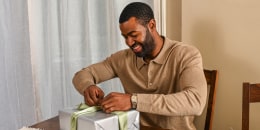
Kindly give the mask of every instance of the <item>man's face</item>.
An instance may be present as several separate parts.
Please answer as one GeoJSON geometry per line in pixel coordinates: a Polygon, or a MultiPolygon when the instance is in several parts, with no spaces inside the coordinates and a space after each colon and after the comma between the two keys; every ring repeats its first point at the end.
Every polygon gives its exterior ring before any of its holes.
{"type": "Polygon", "coordinates": [[[122,35],[125,39],[126,44],[129,46],[138,57],[151,58],[152,58],[152,53],[155,48],[155,43],[153,38],[148,28],[138,23],[137,19],[134,16],[127,21],[119,25],[122,33],[122,35]]]}

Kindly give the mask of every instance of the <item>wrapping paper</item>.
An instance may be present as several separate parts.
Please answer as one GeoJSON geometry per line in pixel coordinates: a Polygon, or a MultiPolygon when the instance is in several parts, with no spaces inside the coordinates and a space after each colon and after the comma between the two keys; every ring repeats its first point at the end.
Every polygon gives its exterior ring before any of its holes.
{"type": "MultiPolygon", "coordinates": [[[[90,113],[79,116],[77,122],[77,130],[119,130],[119,127],[118,116],[114,114],[107,114],[102,111],[98,111],[96,112],[90,113]]],[[[60,126],[60,130],[70,130],[70,121],[72,113],[77,111],[79,110],[73,109],[64,109],[59,111],[59,118],[60,126]]],[[[127,111],[127,130],[139,130],[139,112],[135,110],[129,110],[131,111],[127,111]]]]}

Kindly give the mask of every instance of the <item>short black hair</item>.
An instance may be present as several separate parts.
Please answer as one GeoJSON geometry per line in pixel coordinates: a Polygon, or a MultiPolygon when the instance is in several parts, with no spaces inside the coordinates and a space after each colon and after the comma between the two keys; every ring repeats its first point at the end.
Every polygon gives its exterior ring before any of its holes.
{"type": "Polygon", "coordinates": [[[120,24],[128,20],[132,17],[136,17],[140,24],[145,25],[152,19],[154,19],[154,15],[153,11],[150,6],[144,3],[138,2],[135,2],[128,4],[123,10],[120,16],[119,21],[120,24]]]}

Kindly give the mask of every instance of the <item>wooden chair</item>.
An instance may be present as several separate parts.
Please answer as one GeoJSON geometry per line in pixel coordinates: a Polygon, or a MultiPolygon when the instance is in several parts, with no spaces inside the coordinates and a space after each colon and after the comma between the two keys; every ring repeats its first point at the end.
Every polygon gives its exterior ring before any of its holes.
{"type": "Polygon", "coordinates": [[[208,87],[208,97],[206,106],[204,110],[203,111],[202,115],[200,116],[195,117],[194,123],[197,129],[200,130],[212,130],[213,119],[214,113],[215,100],[216,94],[216,89],[218,77],[218,71],[216,70],[208,70],[204,69],[204,72],[206,79],[208,87]]]}
{"type": "Polygon", "coordinates": [[[247,82],[246,82],[244,83],[243,84],[243,89],[242,106],[242,130],[249,130],[249,113],[250,103],[252,103],[259,102],[260,104],[260,83],[256,84],[251,84],[247,82]]]}

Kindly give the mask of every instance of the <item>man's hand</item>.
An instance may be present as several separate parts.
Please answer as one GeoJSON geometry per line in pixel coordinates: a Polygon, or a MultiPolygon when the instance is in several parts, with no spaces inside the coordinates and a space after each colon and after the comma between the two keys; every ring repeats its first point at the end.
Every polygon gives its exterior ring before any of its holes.
{"type": "Polygon", "coordinates": [[[85,103],[89,106],[91,106],[100,105],[101,101],[104,97],[104,92],[98,87],[94,85],[90,86],[84,91],[84,97],[85,103]]]}
{"type": "Polygon", "coordinates": [[[105,111],[106,113],[110,113],[114,111],[125,111],[131,109],[131,94],[128,94],[120,93],[113,92],[111,93],[105,97],[102,101],[101,106],[104,112],[105,111]]]}

